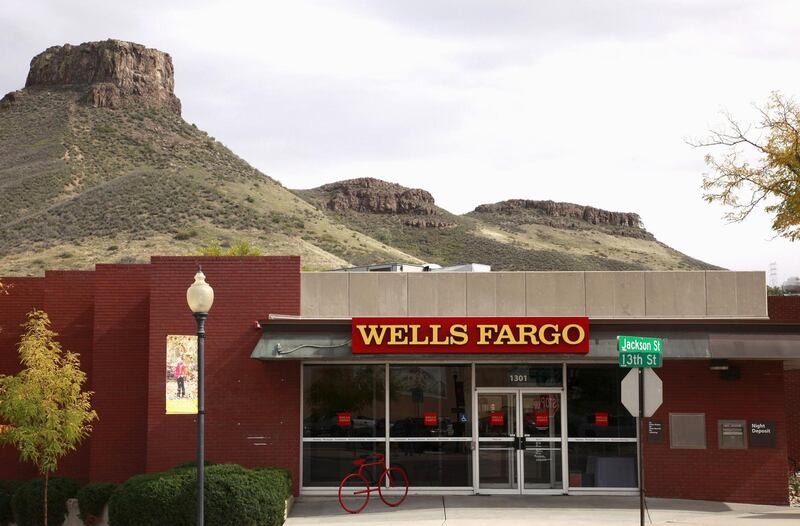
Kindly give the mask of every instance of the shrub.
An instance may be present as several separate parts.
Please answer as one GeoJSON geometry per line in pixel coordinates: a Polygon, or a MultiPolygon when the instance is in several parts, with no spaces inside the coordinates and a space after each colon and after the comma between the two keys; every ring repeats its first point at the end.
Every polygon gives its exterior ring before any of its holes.
{"type": "MultiPolygon", "coordinates": [[[[208,526],[226,526],[232,524],[239,526],[280,526],[284,520],[285,501],[291,491],[291,477],[287,470],[271,468],[267,469],[249,469],[233,464],[208,465],[205,472],[205,521],[208,526]]],[[[194,524],[196,509],[196,473],[193,463],[186,463],[165,472],[134,477],[123,484],[112,494],[109,504],[109,522],[115,526],[138,526],[145,524],[152,526],[189,526],[194,524]]]]}
{"type": "Polygon", "coordinates": [[[89,484],[79,489],[77,495],[80,512],[80,517],[87,526],[96,523],[102,516],[104,507],[108,502],[112,493],[116,489],[117,485],[113,483],[99,482],[97,483],[89,484]]]}
{"type": "Polygon", "coordinates": [[[181,229],[174,235],[174,239],[179,240],[187,240],[194,237],[198,236],[197,230],[188,228],[186,229],[181,229]]]}
{"type": "MultiPolygon", "coordinates": [[[[259,470],[247,469],[235,464],[222,464],[209,467],[206,471],[205,496],[205,522],[210,526],[223,526],[233,524],[240,526],[280,526],[284,521],[285,500],[291,491],[291,484],[284,470],[267,469],[259,470]]],[[[181,501],[185,516],[189,518],[194,516],[196,497],[196,483],[184,488],[181,501]]]]}
{"type": "MultiPolygon", "coordinates": [[[[14,493],[12,499],[13,513],[17,526],[38,526],[43,524],[43,497],[44,481],[40,477],[21,484],[14,493]]],[[[78,484],[74,479],[63,477],[49,477],[47,505],[48,509],[47,518],[49,526],[63,524],[67,512],[66,501],[77,496],[78,484]]]]}
{"type": "Polygon", "coordinates": [[[5,526],[13,521],[12,505],[11,504],[12,497],[16,489],[23,483],[22,481],[0,480],[0,526],[5,526]]]}
{"type": "MultiPolygon", "coordinates": [[[[188,461],[177,465],[169,469],[169,471],[182,470],[192,468],[190,469],[195,469],[197,465],[196,459],[191,461],[188,461]]],[[[204,466],[208,467],[216,464],[211,461],[204,460],[204,466]]]]}
{"type": "Polygon", "coordinates": [[[172,471],[134,476],[118,487],[112,494],[109,500],[109,522],[115,526],[138,526],[146,524],[152,526],[162,525],[189,526],[192,522],[187,522],[178,506],[180,494],[184,486],[190,483],[190,478],[187,471],[181,470],[172,471]]]}

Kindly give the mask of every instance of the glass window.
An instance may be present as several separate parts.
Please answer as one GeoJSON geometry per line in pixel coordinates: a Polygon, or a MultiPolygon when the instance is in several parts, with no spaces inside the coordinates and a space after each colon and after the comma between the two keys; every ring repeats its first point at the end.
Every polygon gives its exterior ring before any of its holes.
{"type": "Polygon", "coordinates": [[[303,437],[385,437],[385,385],[383,365],[308,365],[303,367],[304,394],[303,437]]]}
{"type": "Polygon", "coordinates": [[[391,465],[402,467],[407,473],[410,486],[423,487],[451,487],[472,486],[472,473],[471,466],[472,458],[470,442],[391,442],[391,465]]]}
{"type": "Polygon", "coordinates": [[[538,365],[532,366],[528,364],[518,365],[508,364],[510,365],[476,365],[476,387],[562,387],[562,367],[558,365],[538,365]]]}
{"type": "Polygon", "coordinates": [[[621,403],[620,382],[628,370],[614,365],[581,365],[567,367],[567,381],[568,433],[569,438],[636,438],[636,420],[621,403]]]}
{"type": "Polygon", "coordinates": [[[624,488],[637,488],[636,443],[578,442],[569,444],[568,452],[569,460],[569,488],[591,487],[624,488]]]}
{"type": "MultiPolygon", "coordinates": [[[[357,471],[358,467],[353,464],[354,460],[365,457],[375,452],[384,453],[386,444],[382,441],[378,442],[303,442],[303,485],[307,487],[338,487],[341,481],[347,474],[357,471]]],[[[365,468],[364,472],[371,483],[376,484],[379,476],[382,471],[376,468],[365,468]]]]}
{"type": "Polygon", "coordinates": [[[471,368],[467,365],[392,365],[390,371],[390,437],[471,437],[471,398],[470,393],[471,383],[470,372],[471,368]]]}

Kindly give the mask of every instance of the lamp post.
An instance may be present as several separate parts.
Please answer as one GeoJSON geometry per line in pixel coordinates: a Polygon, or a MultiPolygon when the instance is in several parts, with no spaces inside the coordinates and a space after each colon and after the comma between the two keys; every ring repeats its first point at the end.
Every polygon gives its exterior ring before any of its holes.
{"type": "Polygon", "coordinates": [[[204,526],[204,419],[205,415],[204,392],[204,360],[205,322],[214,300],[214,293],[212,288],[206,281],[200,265],[194,278],[195,282],[187,289],[187,302],[196,319],[197,327],[198,357],[198,405],[197,428],[197,492],[196,511],[197,517],[196,526],[204,526]]]}

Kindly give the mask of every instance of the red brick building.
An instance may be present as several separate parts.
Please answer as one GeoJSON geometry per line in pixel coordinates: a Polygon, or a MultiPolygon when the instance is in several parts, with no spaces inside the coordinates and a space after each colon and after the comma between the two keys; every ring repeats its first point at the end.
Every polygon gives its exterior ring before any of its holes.
{"type": "MultiPolygon", "coordinates": [[[[292,470],[296,494],[332,493],[355,457],[378,451],[408,472],[413,491],[424,493],[633,493],[637,487],[636,452],[643,445],[646,492],[651,496],[783,504],[787,503],[787,458],[800,459],[800,376],[793,369],[800,356],[800,297],[766,298],[763,273],[697,272],[301,273],[299,257],[154,257],[148,265],[98,265],[94,271],[53,271],[36,278],[5,278],[11,293],[0,297],[0,373],[14,373],[19,369],[16,348],[26,314],[36,307],[47,311],[65,349],[80,353],[99,419],[89,440],[62,461],[60,473],[88,481],[121,481],[134,474],[162,470],[195,458],[195,416],[165,413],[166,336],[194,334],[195,323],[184,296],[199,260],[216,297],[206,325],[206,458],[252,466],[283,466],[292,470]],[[434,346],[392,346],[370,355],[355,353],[351,320],[402,318],[422,327],[438,319],[470,326],[479,318],[492,317],[499,325],[586,318],[585,353],[558,352],[521,345],[513,350],[496,343],[467,353],[434,346]],[[663,404],[649,420],[645,437],[620,402],[620,381],[628,370],[617,366],[616,336],[622,334],[663,337],[663,404]]],[[[34,477],[33,468],[19,463],[14,449],[0,448],[0,478],[34,477]]]]}

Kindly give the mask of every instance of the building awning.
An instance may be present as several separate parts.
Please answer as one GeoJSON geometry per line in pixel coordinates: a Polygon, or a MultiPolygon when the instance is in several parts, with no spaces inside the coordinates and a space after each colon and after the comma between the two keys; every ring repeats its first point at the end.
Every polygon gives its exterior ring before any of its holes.
{"type": "Polygon", "coordinates": [[[621,334],[659,337],[664,340],[664,359],[743,359],[800,360],[800,326],[769,326],[762,324],[755,326],[728,325],[680,324],[641,325],[624,323],[614,324],[593,324],[589,337],[591,351],[586,355],[546,353],[516,354],[494,352],[444,355],[432,353],[365,355],[353,355],[351,349],[351,332],[350,319],[314,319],[286,316],[272,316],[261,323],[263,335],[251,353],[251,358],[263,360],[279,360],[283,359],[306,360],[378,359],[385,360],[450,360],[467,359],[471,361],[511,360],[548,362],[567,360],[574,362],[599,360],[617,361],[617,336],[621,334]]]}

